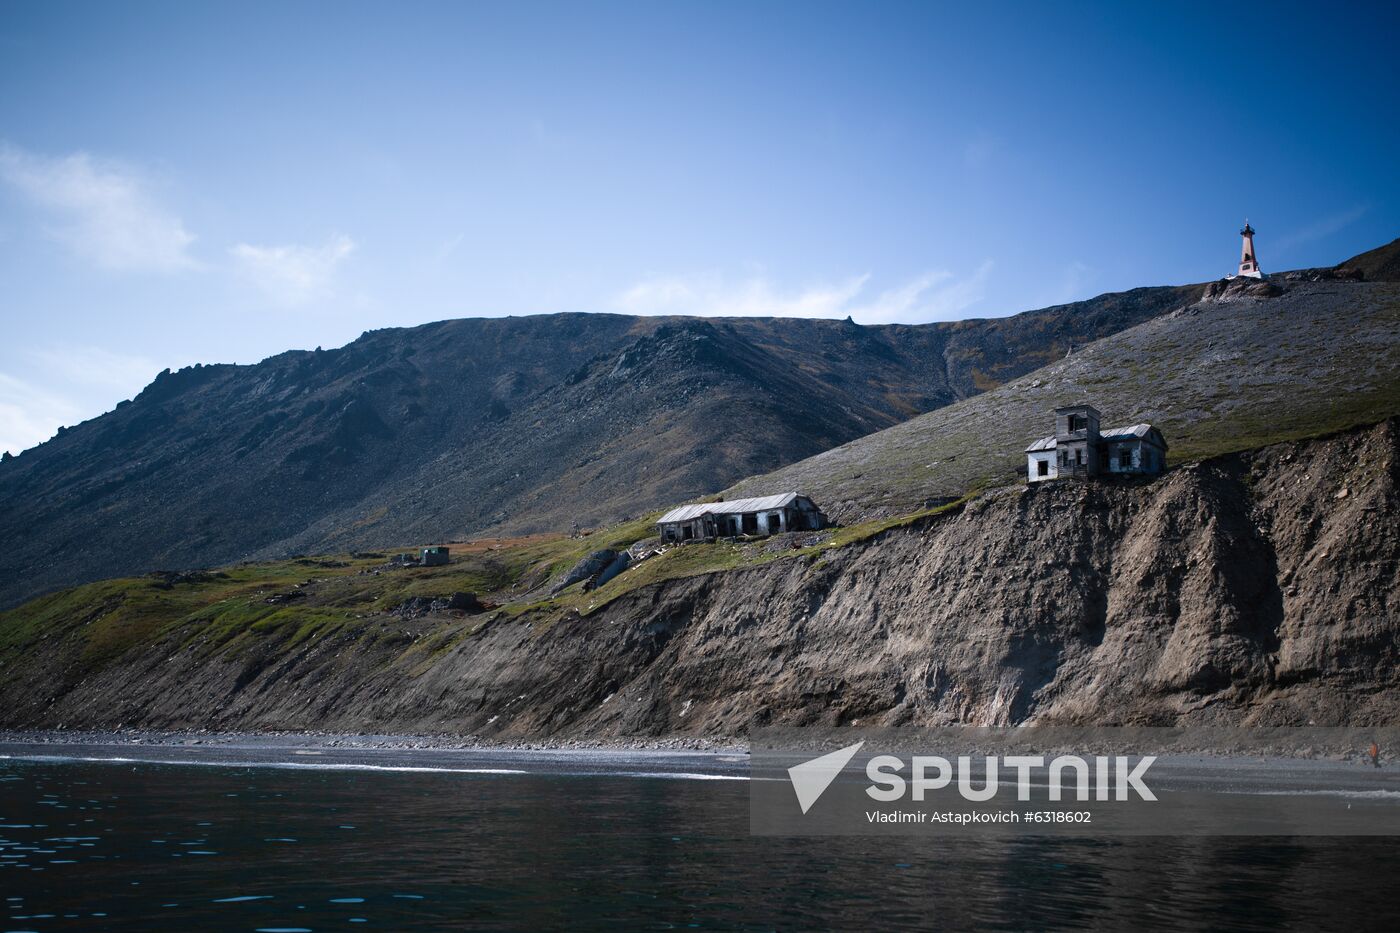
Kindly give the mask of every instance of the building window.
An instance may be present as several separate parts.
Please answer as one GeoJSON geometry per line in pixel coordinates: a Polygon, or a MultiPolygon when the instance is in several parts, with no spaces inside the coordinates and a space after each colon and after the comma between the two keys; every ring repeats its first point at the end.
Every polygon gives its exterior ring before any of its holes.
{"type": "Polygon", "coordinates": [[[1043,459],[1039,459],[1036,463],[1037,476],[1044,477],[1048,475],[1048,468],[1049,464],[1048,460],[1043,459]]]}
{"type": "Polygon", "coordinates": [[[1087,418],[1082,415],[1070,415],[1068,418],[1068,431],[1071,433],[1087,429],[1087,418]]]}
{"type": "Polygon", "coordinates": [[[1131,448],[1125,447],[1120,449],[1120,468],[1126,470],[1132,468],[1132,453],[1131,448]]]}

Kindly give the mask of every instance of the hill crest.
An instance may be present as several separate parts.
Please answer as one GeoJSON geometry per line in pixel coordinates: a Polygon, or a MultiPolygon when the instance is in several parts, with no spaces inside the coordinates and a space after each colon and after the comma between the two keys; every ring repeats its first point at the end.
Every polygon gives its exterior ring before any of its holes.
{"type": "Polygon", "coordinates": [[[0,606],[61,585],[116,575],[466,536],[560,529],[624,519],[808,456],[1015,378],[1076,347],[1190,302],[1201,286],[1138,289],[1006,318],[944,324],[863,326],[837,320],[643,317],[590,313],[445,321],[414,328],[371,331],[341,349],[285,352],[251,366],[210,365],[163,373],[136,398],[0,465],[0,535],[13,544],[0,555],[0,606]]]}

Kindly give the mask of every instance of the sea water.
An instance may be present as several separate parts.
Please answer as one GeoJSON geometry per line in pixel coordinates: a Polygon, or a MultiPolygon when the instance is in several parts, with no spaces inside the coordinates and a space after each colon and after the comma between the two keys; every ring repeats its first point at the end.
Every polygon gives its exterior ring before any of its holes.
{"type": "Polygon", "coordinates": [[[243,762],[235,751],[184,754],[27,748],[0,758],[0,930],[208,930],[655,929],[1122,928],[1400,929],[1400,846],[1390,839],[1205,838],[929,840],[752,838],[748,833],[748,790],[741,759],[637,755],[585,756],[267,753],[243,762]]]}

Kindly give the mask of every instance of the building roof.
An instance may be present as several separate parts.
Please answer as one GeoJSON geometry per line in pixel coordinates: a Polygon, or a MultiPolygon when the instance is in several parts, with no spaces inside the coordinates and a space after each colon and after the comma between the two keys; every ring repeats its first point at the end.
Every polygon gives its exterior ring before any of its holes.
{"type": "Polygon", "coordinates": [[[782,508],[792,503],[800,495],[794,491],[783,494],[716,502],[690,504],[671,509],[658,520],[658,524],[691,520],[707,514],[738,514],[763,511],[782,508]]]}
{"type": "MultiPolygon", "coordinates": [[[[1126,440],[1134,438],[1143,438],[1156,429],[1148,423],[1139,423],[1130,426],[1100,430],[1100,438],[1105,441],[1126,440]]],[[[1052,435],[1036,441],[1025,449],[1025,453],[1031,453],[1056,449],[1056,437],[1052,435]]]]}
{"type": "Polygon", "coordinates": [[[1105,440],[1123,440],[1135,437],[1140,438],[1144,437],[1153,430],[1153,426],[1145,422],[1129,426],[1104,430],[1100,432],[1101,438],[1105,440]]]}

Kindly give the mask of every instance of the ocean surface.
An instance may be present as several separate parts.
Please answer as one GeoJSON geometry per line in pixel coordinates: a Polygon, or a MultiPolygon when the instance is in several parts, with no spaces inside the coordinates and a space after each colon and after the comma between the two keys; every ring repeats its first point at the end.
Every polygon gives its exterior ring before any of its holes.
{"type": "Polygon", "coordinates": [[[0,746],[0,930],[177,930],[700,929],[704,930],[875,929],[1400,929],[1400,841],[1389,838],[1226,838],[921,840],[756,838],[749,836],[747,770],[742,756],[689,753],[498,753],[211,749],[199,750],[0,746]]]}

